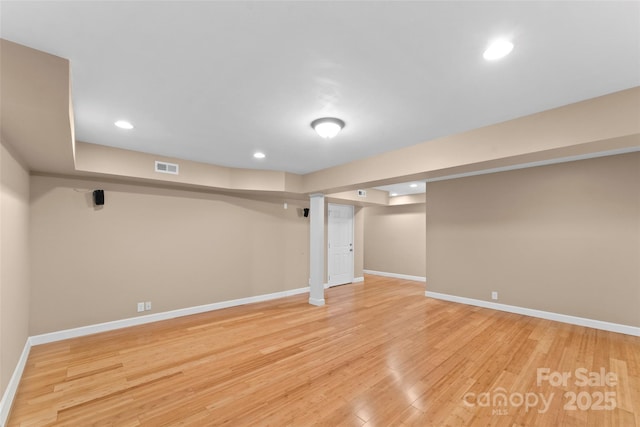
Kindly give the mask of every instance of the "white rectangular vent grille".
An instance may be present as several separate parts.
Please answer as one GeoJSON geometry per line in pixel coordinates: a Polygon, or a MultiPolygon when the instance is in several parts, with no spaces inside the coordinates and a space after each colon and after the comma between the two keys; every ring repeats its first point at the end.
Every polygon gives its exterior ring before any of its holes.
{"type": "Polygon", "coordinates": [[[167,162],[155,161],[155,172],[173,174],[177,175],[179,172],[179,165],[177,164],[169,163],[167,162]]]}

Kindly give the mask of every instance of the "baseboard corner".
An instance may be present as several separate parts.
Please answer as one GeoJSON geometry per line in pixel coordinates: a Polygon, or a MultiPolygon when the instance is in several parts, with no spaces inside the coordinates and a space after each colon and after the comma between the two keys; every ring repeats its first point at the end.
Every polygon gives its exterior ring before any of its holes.
{"type": "Polygon", "coordinates": [[[317,306],[324,306],[325,304],[325,299],[323,298],[314,298],[310,297],[309,300],[309,304],[317,306]]]}
{"type": "Polygon", "coordinates": [[[397,273],[385,272],[378,271],[372,270],[366,270],[366,269],[362,271],[366,274],[376,275],[379,276],[388,277],[406,280],[422,282],[426,282],[426,276],[417,276],[397,273]]]}
{"type": "Polygon", "coordinates": [[[26,365],[32,344],[31,339],[28,337],[25,343],[25,346],[12,375],[8,383],[0,402],[0,426],[5,426],[9,417],[13,402],[26,365]]]}

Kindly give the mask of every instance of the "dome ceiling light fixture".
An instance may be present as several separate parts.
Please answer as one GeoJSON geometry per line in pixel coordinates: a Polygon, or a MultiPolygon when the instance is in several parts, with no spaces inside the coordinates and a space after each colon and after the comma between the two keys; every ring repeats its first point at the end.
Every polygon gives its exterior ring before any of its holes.
{"type": "Polygon", "coordinates": [[[507,55],[512,51],[514,46],[513,43],[508,40],[504,39],[499,39],[492,42],[483,54],[484,59],[488,61],[493,61],[502,58],[507,55]]]}
{"type": "Polygon", "coordinates": [[[311,127],[317,132],[319,136],[326,139],[330,139],[336,136],[345,125],[345,122],[337,118],[326,117],[317,119],[311,122],[311,127]]]}
{"type": "Polygon", "coordinates": [[[133,129],[134,126],[128,121],[126,120],[116,120],[118,121],[114,122],[114,125],[122,129],[129,130],[133,129]]]}

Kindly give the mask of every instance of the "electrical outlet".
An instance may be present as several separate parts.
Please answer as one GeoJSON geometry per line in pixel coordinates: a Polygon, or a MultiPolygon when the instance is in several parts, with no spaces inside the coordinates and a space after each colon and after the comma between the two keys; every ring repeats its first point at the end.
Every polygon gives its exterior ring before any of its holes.
{"type": "Polygon", "coordinates": [[[492,300],[498,300],[498,293],[497,291],[493,291],[492,290],[491,295],[492,300]]]}
{"type": "Polygon", "coordinates": [[[151,310],[152,306],[150,301],[147,301],[145,304],[145,310],[151,310]]]}
{"type": "Polygon", "coordinates": [[[143,312],[145,309],[145,303],[143,302],[138,302],[137,305],[137,312],[143,312]]]}

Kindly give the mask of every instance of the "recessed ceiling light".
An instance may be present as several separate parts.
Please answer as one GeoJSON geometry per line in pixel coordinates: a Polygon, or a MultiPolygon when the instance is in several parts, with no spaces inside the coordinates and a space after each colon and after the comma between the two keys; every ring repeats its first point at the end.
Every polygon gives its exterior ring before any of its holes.
{"type": "Polygon", "coordinates": [[[133,129],[133,125],[129,122],[125,120],[119,120],[114,123],[115,125],[116,126],[122,129],[126,129],[128,130],[133,129]]]}
{"type": "Polygon", "coordinates": [[[393,197],[398,196],[398,193],[392,193],[389,195],[393,197]]]}
{"type": "Polygon", "coordinates": [[[326,139],[330,139],[336,136],[345,125],[344,121],[337,118],[326,117],[317,119],[311,122],[311,127],[317,132],[319,136],[326,139]]]}
{"type": "Polygon", "coordinates": [[[254,153],[253,157],[257,159],[263,159],[267,156],[263,153],[261,152],[258,152],[254,153]]]}
{"type": "Polygon", "coordinates": [[[502,58],[507,55],[511,52],[514,46],[511,42],[505,39],[500,39],[491,43],[488,48],[484,51],[483,55],[484,59],[489,61],[496,60],[502,58]]]}
{"type": "Polygon", "coordinates": [[[418,184],[414,183],[409,185],[411,186],[409,187],[413,188],[417,188],[418,186],[418,184]]]}

